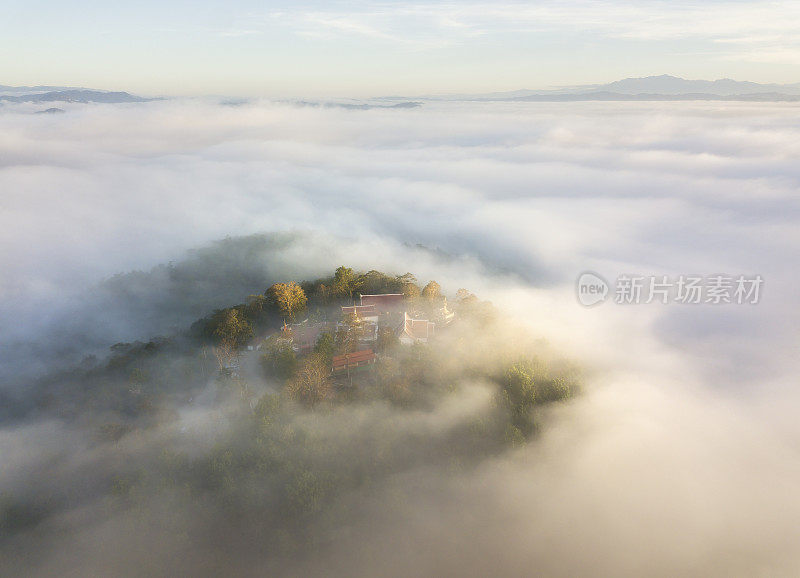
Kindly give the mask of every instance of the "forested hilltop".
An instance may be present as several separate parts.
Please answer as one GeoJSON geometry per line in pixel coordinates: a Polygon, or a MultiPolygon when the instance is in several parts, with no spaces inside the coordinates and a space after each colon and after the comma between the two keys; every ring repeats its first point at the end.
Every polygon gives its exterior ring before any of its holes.
{"type": "Polygon", "coordinates": [[[568,399],[579,391],[579,372],[575,365],[557,356],[490,304],[462,288],[448,299],[437,282],[419,283],[415,276],[355,271],[342,265],[331,276],[310,281],[276,283],[236,305],[215,311],[174,336],[112,345],[108,359],[87,358],[80,366],[37,382],[36,413],[63,423],[84,455],[82,466],[65,465],[54,481],[38,480],[15,495],[2,495],[3,552],[21,555],[30,533],[44,539],[64,530],[64,513],[79,508],[101,508],[99,515],[117,520],[122,532],[146,543],[158,535],[171,554],[153,555],[149,572],[169,571],[176,551],[205,571],[223,551],[279,569],[289,560],[334,546],[356,500],[363,507],[389,490],[399,506],[414,498],[411,487],[399,482],[415,471],[460,472],[535,438],[540,414],[548,404],[568,399]]]}

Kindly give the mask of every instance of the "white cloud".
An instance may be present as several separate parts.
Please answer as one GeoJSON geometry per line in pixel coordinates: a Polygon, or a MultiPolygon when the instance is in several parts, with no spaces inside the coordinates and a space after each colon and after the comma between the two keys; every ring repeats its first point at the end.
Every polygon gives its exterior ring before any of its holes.
{"type": "MultiPolygon", "coordinates": [[[[658,567],[663,574],[791,574],[796,572],[798,453],[796,374],[797,312],[798,181],[796,105],[732,103],[433,103],[417,109],[357,111],[260,103],[230,108],[191,100],[126,107],[69,105],[67,115],[30,116],[30,107],[5,107],[0,114],[0,253],[3,340],[38,325],[43,310],[54,311],[102,276],[177,258],[187,249],[224,236],[274,230],[315,230],[314,242],[289,249],[287,255],[329,265],[409,269],[426,279],[435,276],[450,292],[464,284],[514,314],[532,330],[593,368],[587,394],[552,417],[540,445],[457,482],[429,479],[408,519],[363,515],[359,546],[376,553],[397,546],[396,572],[431,574],[432,569],[483,568],[502,550],[508,574],[535,566],[548,574],[640,575],[658,567]],[[587,268],[613,279],[617,274],[760,273],[766,278],[763,299],[758,306],[578,306],[572,283],[587,268]],[[420,544],[447,531],[475,548],[465,553],[453,545],[424,553],[420,544]],[[404,245],[418,242],[464,256],[444,266],[404,245]],[[436,503],[440,516],[432,522],[422,509],[436,503]],[[396,527],[410,539],[397,543],[396,527]],[[504,271],[487,274],[481,263],[504,271]]],[[[342,560],[325,560],[334,571],[342,560]]]]}

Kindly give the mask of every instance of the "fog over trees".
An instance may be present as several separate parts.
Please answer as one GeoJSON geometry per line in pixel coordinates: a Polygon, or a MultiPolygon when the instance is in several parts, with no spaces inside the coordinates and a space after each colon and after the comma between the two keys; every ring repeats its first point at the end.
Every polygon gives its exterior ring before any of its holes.
{"type": "MultiPolygon", "coordinates": [[[[40,564],[27,558],[38,544],[55,542],[68,551],[78,546],[60,536],[64,530],[79,531],[69,519],[76,511],[95,510],[93,524],[122,524],[121,534],[94,553],[85,570],[104,567],[109,556],[117,556],[118,539],[148,542],[148,571],[216,573],[230,568],[247,572],[287,572],[327,556],[354,522],[350,502],[360,494],[368,502],[405,474],[458,476],[529,442],[536,434],[539,414],[551,403],[568,400],[580,391],[580,369],[526,335],[526,331],[464,289],[453,305],[457,321],[442,326],[436,340],[403,347],[395,335],[396,320],[388,313],[381,327],[387,335],[374,343],[378,360],[354,374],[331,371],[331,361],[362,347],[364,321],[356,314],[342,314],[357,289],[406,289],[404,309],[431,314],[446,303],[439,284],[431,280],[421,292],[412,274],[390,275],[373,270],[361,272],[342,266],[329,276],[312,281],[274,283],[264,291],[265,301],[252,293],[244,303],[214,311],[181,332],[143,342],[112,344],[107,355],[57,370],[29,384],[26,393],[34,405],[18,412],[18,421],[59,422],[62,436],[80,449],[58,449],[53,459],[72,461],[95,455],[89,468],[67,466],[63,472],[41,479],[32,472],[2,494],[3,542],[0,546],[9,569],[23,573],[52,572],[69,552],[60,553],[40,564]],[[338,324],[318,335],[311,351],[303,352],[290,337],[310,323],[286,325],[308,308],[338,324]]],[[[414,502],[414,492],[394,488],[395,500],[414,502]]]]}

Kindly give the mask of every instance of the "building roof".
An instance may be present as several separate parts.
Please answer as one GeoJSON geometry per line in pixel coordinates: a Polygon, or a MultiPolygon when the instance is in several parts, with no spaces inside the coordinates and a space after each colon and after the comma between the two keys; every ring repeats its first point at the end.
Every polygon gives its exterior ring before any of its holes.
{"type": "Polygon", "coordinates": [[[360,304],[363,306],[373,305],[379,311],[401,308],[404,303],[404,296],[401,292],[394,294],[361,295],[360,304]]]}
{"type": "Polygon", "coordinates": [[[376,304],[372,303],[367,305],[345,306],[342,307],[342,314],[355,314],[361,317],[377,316],[376,304]]]}
{"type": "Polygon", "coordinates": [[[412,319],[406,312],[404,315],[404,321],[402,334],[414,339],[422,339],[427,340],[433,336],[435,329],[435,323],[426,320],[416,319],[412,319]]]}
{"type": "Polygon", "coordinates": [[[339,370],[356,367],[375,362],[376,356],[372,349],[367,349],[357,352],[336,356],[333,357],[332,364],[334,372],[339,370]]]}
{"type": "Polygon", "coordinates": [[[327,323],[309,323],[305,322],[300,324],[294,324],[288,327],[294,346],[299,347],[313,347],[323,332],[331,331],[327,323]]]}

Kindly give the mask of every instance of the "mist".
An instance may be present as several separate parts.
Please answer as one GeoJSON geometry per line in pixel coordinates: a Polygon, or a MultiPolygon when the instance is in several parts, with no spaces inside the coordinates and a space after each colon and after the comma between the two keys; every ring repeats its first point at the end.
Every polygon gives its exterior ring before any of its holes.
{"type": "MultiPolygon", "coordinates": [[[[428,103],[416,109],[345,110],[256,101],[232,108],[209,100],[175,100],[126,105],[66,105],[66,115],[34,115],[27,104],[0,108],[0,356],[3,399],[22,407],[0,423],[0,492],[46,505],[36,523],[9,538],[3,548],[9,570],[30,574],[177,574],[308,575],[788,576],[800,573],[800,429],[796,424],[798,317],[795,301],[800,223],[797,105],[782,103],[428,103]],[[103,359],[112,344],[174,334],[218,308],[239,303],[277,281],[317,279],[341,265],[437,280],[448,297],[464,287],[490,302],[534,341],[585,368],[581,394],[538,415],[538,434],[530,441],[466,467],[437,463],[425,447],[445,443],[492,406],[489,384],[464,379],[459,394],[407,412],[377,399],[330,415],[297,415],[291,426],[329,444],[330,464],[316,453],[302,458],[336,469],[370,450],[370,438],[400,440],[379,451],[387,471],[366,493],[354,489],[336,502],[337,517],[309,522],[308,539],[319,546],[306,555],[266,548],[252,532],[236,542],[237,525],[219,516],[216,504],[189,501],[177,490],[159,491],[130,511],[107,506],[108,485],[160,467],[164,447],[192,456],[212,451],[226,435],[237,405],[210,392],[172,408],[179,416],[113,442],[98,442],[84,425],[96,421],[89,407],[61,419],[32,409],[33,381],[94,355],[103,359]],[[594,271],[611,281],[622,275],[757,274],[765,278],[762,299],[755,305],[615,304],[584,308],[575,297],[575,280],[582,271],[594,271]],[[217,539],[227,545],[220,550],[198,548],[217,539]]],[[[492,334],[492,352],[507,348],[505,329],[492,334]]],[[[462,363],[470,356],[454,351],[436,364],[462,363]]]]}

